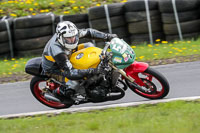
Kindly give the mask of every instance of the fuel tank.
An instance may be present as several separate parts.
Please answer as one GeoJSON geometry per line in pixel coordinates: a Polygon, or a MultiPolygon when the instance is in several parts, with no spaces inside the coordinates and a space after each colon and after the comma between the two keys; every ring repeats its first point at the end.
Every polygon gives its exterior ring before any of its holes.
{"type": "Polygon", "coordinates": [[[89,48],[85,48],[75,52],[71,55],[70,60],[70,61],[75,69],[81,69],[96,68],[100,62],[100,58],[99,55],[101,54],[102,50],[102,49],[95,47],[87,47],[89,48]]]}

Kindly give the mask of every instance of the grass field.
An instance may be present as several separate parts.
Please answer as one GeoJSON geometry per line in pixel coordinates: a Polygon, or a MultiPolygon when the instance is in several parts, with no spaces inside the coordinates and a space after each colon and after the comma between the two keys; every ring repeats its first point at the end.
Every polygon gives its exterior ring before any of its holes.
{"type": "Polygon", "coordinates": [[[108,109],[99,111],[93,111],[86,113],[78,113],[68,114],[64,113],[56,116],[50,116],[45,115],[41,116],[30,117],[11,119],[0,119],[0,132],[3,133],[51,133],[114,133],[199,133],[200,129],[200,101],[187,102],[183,101],[175,101],[177,102],[162,103],[155,105],[141,105],[137,107],[117,108],[108,109]]]}

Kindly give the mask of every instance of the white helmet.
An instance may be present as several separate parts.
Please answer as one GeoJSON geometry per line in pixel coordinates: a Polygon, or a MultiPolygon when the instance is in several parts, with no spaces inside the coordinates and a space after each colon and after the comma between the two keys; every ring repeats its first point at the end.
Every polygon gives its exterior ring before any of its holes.
{"type": "Polygon", "coordinates": [[[79,41],[78,30],[77,28],[72,22],[68,21],[65,21],[58,23],[56,30],[57,37],[58,41],[64,48],[69,49],[73,49],[77,47],[79,41]]]}

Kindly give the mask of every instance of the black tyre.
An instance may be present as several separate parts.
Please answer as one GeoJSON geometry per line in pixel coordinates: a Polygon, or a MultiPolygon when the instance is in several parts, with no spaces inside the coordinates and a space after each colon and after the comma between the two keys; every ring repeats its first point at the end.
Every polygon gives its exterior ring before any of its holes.
{"type": "MultiPolygon", "coordinates": [[[[149,42],[150,41],[149,34],[132,34],[130,37],[131,43],[134,44],[138,44],[144,42],[149,42]]],[[[156,39],[166,40],[165,39],[164,33],[160,32],[157,32],[152,34],[153,38],[154,43],[156,39]]]]}
{"type": "Polygon", "coordinates": [[[10,46],[9,42],[2,42],[4,43],[0,43],[0,54],[6,53],[10,51],[10,46]]]}
{"type": "MultiPolygon", "coordinates": [[[[107,19],[105,18],[101,19],[98,19],[89,21],[91,22],[91,24],[92,28],[100,30],[103,30],[108,29],[107,19]]],[[[110,18],[111,26],[113,28],[122,26],[126,25],[125,18],[124,20],[124,16],[115,16],[110,18]]]]}
{"type": "MultiPolygon", "coordinates": [[[[176,5],[176,8],[178,12],[189,11],[197,8],[198,6],[198,2],[200,1],[196,0],[177,0],[175,1],[176,5]]],[[[174,12],[172,2],[172,0],[159,0],[159,8],[161,12],[166,13],[172,13],[174,12]]]]}
{"type": "MultiPolygon", "coordinates": [[[[105,11],[104,6],[97,6],[95,7],[89,8],[88,13],[90,21],[91,20],[103,18],[107,17],[106,16],[106,15],[105,11]]],[[[108,7],[109,16],[111,17],[114,16],[118,16],[123,14],[124,13],[124,9],[123,6],[124,8],[124,3],[115,3],[113,4],[109,4],[108,7]]]]}
{"type": "Polygon", "coordinates": [[[21,17],[14,19],[14,28],[17,29],[22,29],[34,27],[44,26],[49,25],[53,23],[52,16],[48,14],[38,14],[40,15],[30,16],[21,17]]]}
{"type": "MultiPolygon", "coordinates": [[[[125,10],[128,12],[141,11],[145,11],[146,9],[145,4],[145,0],[131,0],[125,3],[125,10]]],[[[158,2],[155,0],[148,0],[149,8],[151,10],[158,9],[158,2]]]]}
{"type": "MultiPolygon", "coordinates": [[[[129,22],[134,22],[143,21],[147,20],[146,11],[140,11],[136,12],[126,12],[125,14],[126,22],[131,23],[129,22]]],[[[150,12],[150,16],[151,20],[160,19],[160,12],[157,10],[153,10],[151,11],[150,12]]]]}
{"type": "MultiPolygon", "coordinates": [[[[182,33],[183,34],[198,32],[200,31],[200,19],[196,20],[190,21],[180,23],[180,25],[182,33]]],[[[177,24],[165,24],[163,25],[164,33],[167,35],[177,35],[178,33],[177,24]]]]}
{"type": "Polygon", "coordinates": [[[31,81],[30,86],[31,91],[34,97],[41,103],[47,106],[52,108],[59,109],[68,108],[72,106],[74,104],[65,104],[57,102],[55,102],[48,100],[44,97],[44,92],[42,90],[41,86],[45,87],[44,86],[46,85],[46,81],[42,78],[34,76],[31,81]]]}
{"type": "MultiPolygon", "coordinates": [[[[182,35],[184,40],[191,39],[189,40],[194,39],[198,39],[200,36],[200,32],[195,32],[197,33],[192,33],[184,34],[182,35]]],[[[169,41],[180,40],[180,39],[179,35],[167,35],[166,37],[166,41],[169,41]]]]}
{"type": "MultiPolygon", "coordinates": [[[[199,18],[199,14],[197,10],[193,10],[193,11],[182,12],[178,12],[178,14],[179,22],[183,22],[195,20],[199,18]]],[[[162,13],[162,22],[166,24],[172,24],[176,23],[175,17],[174,13],[162,13]]]]}
{"type": "Polygon", "coordinates": [[[40,48],[44,48],[44,47],[49,40],[52,36],[43,36],[45,37],[41,37],[29,39],[20,40],[16,40],[14,46],[15,44],[15,49],[18,50],[22,50],[20,51],[25,50],[31,50],[40,48]]]}
{"type": "Polygon", "coordinates": [[[87,42],[92,42],[92,40],[87,38],[80,38],[79,43],[79,44],[87,42]]]}
{"type": "MultiPolygon", "coordinates": [[[[0,31],[6,31],[7,30],[6,23],[5,21],[0,21],[0,31]]],[[[7,20],[9,24],[10,27],[11,27],[13,23],[13,19],[12,18],[8,18],[7,20]]],[[[10,29],[11,29],[12,28],[10,28],[10,29]]]]}
{"type": "MultiPolygon", "coordinates": [[[[129,33],[127,27],[123,26],[125,27],[117,27],[112,29],[112,33],[115,34],[117,34],[119,38],[125,37],[129,36],[129,33]]],[[[102,32],[109,33],[109,30],[102,30],[102,32]]]]}
{"type": "Polygon", "coordinates": [[[29,39],[43,36],[52,35],[53,35],[53,32],[52,25],[48,25],[46,26],[36,27],[32,28],[20,29],[15,29],[14,34],[14,36],[16,40],[23,39],[29,39]]]}
{"type": "Polygon", "coordinates": [[[73,23],[78,27],[76,28],[83,29],[81,28],[85,29],[83,28],[89,28],[89,23],[87,22],[83,22],[81,23],[73,23]]]}
{"type": "Polygon", "coordinates": [[[77,23],[88,22],[88,14],[76,14],[74,15],[61,15],[56,17],[55,22],[56,24],[61,21],[70,21],[74,23],[77,23]]]}
{"type": "Polygon", "coordinates": [[[15,50],[17,51],[15,51],[16,55],[21,57],[26,56],[30,56],[34,55],[41,56],[43,52],[44,48],[41,48],[37,49],[30,50],[20,51],[15,50]]]}
{"type": "MultiPolygon", "coordinates": [[[[132,34],[142,34],[147,33],[149,32],[148,25],[147,21],[140,21],[142,22],[138,22],[130,23],[128,25],[128,31],[132,34]]],[[[152,32],[158,32],[162,31],[162,24],[160,20],[152,20],[151,23],[152,32]]]]}
{"type": "Polygon", "coordinates": [[[8,37],[8,32],[6,31],[0,31],[0,43],[3,42],[5,42],[9,40],[8,37]]]}
{"type": "Polygon", "coordinates": [[[150,99],[161,99],[165,97],[169,92],[169,84],[166,78],[160,73],[154,69],[149,67],[149,68],[142,73],[139,73],[138,76],[142,81],[142,82],[146,85],[141,88],[143,88],[142,90],[134,87],[132,83],[130,81],[126,80],[126,82],[130,89],[137,94],[143,97],[150,99]]]}
{"type": "Polygon", "coordinates": [[[2,58],[6,59],[4,58],[10,58],[10,56],[11,58],[10,53],[2,53],[4,54],[0,53],[0,58],[4,59],[2,58]]]}

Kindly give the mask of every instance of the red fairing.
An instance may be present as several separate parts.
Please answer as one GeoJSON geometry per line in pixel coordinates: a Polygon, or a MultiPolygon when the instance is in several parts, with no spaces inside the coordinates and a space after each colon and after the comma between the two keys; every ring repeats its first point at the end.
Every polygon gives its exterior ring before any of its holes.
{"type": "Polygon", "coordinates": [[[127,76],[131,76],[134,80],[135,78],[135,82],[139,85],[142,86],[146,86],[145,85],[141,79],[139,78],[138,73],[142,73],[143,72],[147,69],[149,65],[147,63],[141,62],[136,62],[135,60],[135,62],[125,69],[125,71],[127,75],[127,76]]]}
{"type": "Polygon", "coordinates": [[[129,75],[133,74],[134,73],[138,73],[143,72],[150,66],[148,64],[143,62],[139,62],[135,61],[135,62],[125,69],[126,74],[129,75]]]}

